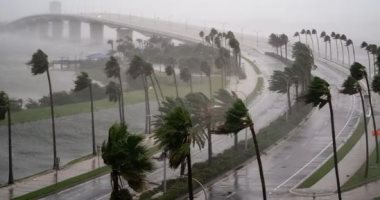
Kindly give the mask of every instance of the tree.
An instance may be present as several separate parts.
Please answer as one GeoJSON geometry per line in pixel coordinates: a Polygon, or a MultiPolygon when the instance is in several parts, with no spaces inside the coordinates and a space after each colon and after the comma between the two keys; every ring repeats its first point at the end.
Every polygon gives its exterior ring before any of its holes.
{"type": "Polygon", "coordinates": [[[212,97],[212,86],[211,71],[211,66],[207,63],[209,62],[203,61],[201,63],[200,70],[208,77],[209,81],[209,93],[211,99],[212,97]]]}
{"type": "Polygon", "coordinates": [[[299,32],[294,32],[296,33],[292,36],[294,37],[298,37],[300,43],[301,41],[301,40],[299,32]]]}
{"type": "MultiPolygon", "coordinates": [[[[346,42],[347,49],[349,45],[350,46],[351,45],[352,46],[353,54],[354,62],[356,62],[355,49],[353,42],[351,39],[348,39],[346,42]]],[[[349,63],[350,64],[351,64],[350,60],[349,63]]]]}
{"type": "Polygon", "coordinates": [[[197,144],[199,148],[203,147],[204,143],[205,137],[202,133],[197,131],[193,129],[193,125],[192,118],[183,101],[179,99],[175,100],[171,98],[167,98],[163,103],[165,105],[170,104],[170,106],[166,106],[165,109],[161,109],[162,115],[156,117],[156,126],[157,128],[155,132],[154,137],[157,142],[159,147],[165,151],[163,152],[167,152],[169,160],[169,167],[177,169],[180,165],[180,164],[186,161],[187,163],[188,175],[187,173],[188,183],[188,187],[189,199],[192,200],[194,199],[193,192],[192,177],[191,146],[197,144]]]}
{"type": "Polygon", "coordinates": [[[235,133],[240,131],[246,128],[249,128],[251,132],[254,145],[255,149],[256,156],[259,168],[260,178],[261,182],[263,199],[265,200],[267,199],[266,192],[265,179],[264,175],[263,170],[258,142],[254,128],[254,124],[248,112],[248,110],[242,100],[236,97],[236,94],[233,94],[235,99],[236,99],[233,103],[231,107],[229,107],[225,115],[225,120],[224,124],[218,127],[216,132],[220,134],[226,134],[235,133]]]}
{"type": "Polygon", "coordinates": [[[9,169],[8,180],[8,184],[14,184],[13,172],[13,168],[12,149],[12,131],[11,126],[12,128],[11,115],[10,100],[8,96],[4,91],[0,91],[0,121],[5,119],[6,117],[7,119],[8,125],[7,123],[8,129],[8,159],[9,169]]]}
{"type": "Polygon", "coordinates": [[[268,42],[270,45],[276,49],[277,55],[279,55],[279,50],[278,50],[281,45],[280,39],[276,34],[272,33],[269,37],[269,41],[268,42]]]}
{"type": "Polygon", "coordinates": [[[285,57],[287,60],[288,55],[287,57],[288,50],[288,46],[289,40],[287,35],[285,34],[281,34],[280,37],[281,44],[285,46],[285,57]]]}
{"type": "Polygon", "coordinates": [[[81,72],[81,75],[77,76],[77,78],[74,82],[75,86],[74,91],[77,92],[81,91],[87,88],[89,89],[90,100],[91,110],[91,122],[92,138],[92,142],[93,154],[95,157],[96,153],[96,147],[95,134],[94,115],[93,93],[92,90],[92,80],[88,75],[86,72],[81,72]]]}
{"type": "Polygon", "coordinates": [[[111,200],[133,200],[132,196],[127,188],[121,188],[119,181],[120,177],[127,181],[129,187],[136,191],[141,191],[144,189],[146,176],[145,174],[153,169],[153,164],[149,157],[148,150],[143,144],[143,137],[139,135],[131,134],[127,129],[126,125],[123,123],[121,124],[114,124],[109,130],[108,141],[104,141],[102,145],[102,157],[105,164],[111,168],[111,183],[112,187],[111,200]]]}
{"type": "Polygon", "coordinates": [[[337,40],[338,39],[340,38],[340,34],[333,32],[331,34],[331,38],[335,40],[336,44],[337,59],[338,62],[339,60],[339,52],[337,40]]]}
{"type": "Polygon", "coordinates": [[[322,31],[320,35],[320,36],[323,40],[325,43],[325,59],[327,59],[327,44],[325,39],[326,37],[327,36],[325,31],[322,31]]]}
{"type": "MultiPolygon", "coordinates": [[[[347,38],[345,34],[341,34],[339,39],[340,39],[342,54],[342,64],[344,65],[345,56],[344,53],[343,41],[345,41],[346,43],[347,39],[347,38]]],[[[347,53],[349,53],[348,51],[347,53]]]]}
{"type": "Polygon", "coordinates": [[[174,68],[174,65],[167,65],[165,69],[165,74],[166,72],[167,76],[173,76],[174,83],[176,92],[176,96],[178,99],[179,95],[178,92],[178,88],[176,76],[174,68]]]}
{"type": "Polygon", "coordinates": [[[316,38],[318,50],[318,54],[320,57],[320,52],[319,43],[318,34],[316,30],[317,29],[312,29],[311,35],[312,34],[314,34],[316,38]]]}
{"type": "Polygon", "coordinates": [[[369,45],[369,51],[372,55],[373,57],[373,61],[374,75],[379,73],[379,70],[376,70],[376,59],[377,49],[377,45],[373,44],[369,45]]]}
{"type": "Polygon", "coordinates": [[[124,95],[122,83],[121,78],[121,69],[119,64],[116,58],[112,56],[111,56],[109,60],[106,62],[105,66],[106,66],[104,70],[105,70],[106,76],[109,78],[114,78],[118,80],[119,81],[120,91],[120,101],[119,101],[121,105],[122,123],[125,123],[124,103],[124,95]]]}
{"type": "Polygon", "coordinates": [[[109,44],[111,48],[112,53],[114,50],[114,41],[110,39],[110,40],[107,41],[107,44],[109,44]]]}
{"type": "Polygon", "coordinates": [[[269,89],[272,91],[275,91],[279,93],[285,93],[287,94],[288,106],[289,113],[291,113],[291,104],[290,93],[291,81],[291,77],[286,74],[285,72],[277,70],[275,70],[272,75],[270,81],[270,85],[269,89]]]}
{"type": "Polygon", "coordinates": [[[324,38],[324,41],[326,45],[326,53],[327,51],[327,42],[329,44],[330,50],[330,60],[332,60],[332,53],[331,44],[331,40],[330,36],[326,35],[324,38]]]}
{"type": "Polygon", "coordinates": [[[192,75],[189,69],[190,68],[185,67],[187,68],[182,68],[180,71],[180,79],[185,82],[188,82],[190,86],[190,92],[193,93],[192,79],[192,75]]]}
{"type": "Polygon", "coordinates": [[[332,103],[332,97],[330,91],[330,85],[324,80],[318,77],[314,77],[305,96],[305,101],[307,104],[311,104],[315,107],[317,107],[321,108],[327,104],[329,105],[330,116],[331,126],[332,135],[333,151],[334,164],[336,179],[338,195],[339,200],[342,200],[341,194],[340,183],[339,175],[338,162],[337,154],[336,139],[335,131],[334,114],[332,103]]]}
{"type": "Polygon", "coordinates": [[[305,40],[306,46],[308,44],[307,35],[305,29],[302,29],[300,33],[301,35],[305,35],[305,40]]]}
{"type": "Polygon", "coordinates": [[[204,31],[201,31],[200,30],[199,35],[202,40],[202,45],[204,42],[204,31]]]}
{"type": "Polygon", "coordinates": [[[349,76],[344,82],[342,86],[343,88],[341,91],[341,93],[345,94],[352,95],[359,93],[361,98],[363,115],[364,125],[365,132],[366,146],[366,159],[365,172],[364,176],[366,177],[368,176],[369,162],[369,158],[368,139],[367,121],[365,105],[361,87],[357,80],[351,76],[349,76]]]}
{"type": "Polygon", "coordinates": [[[369,75],[371,78],[371,63],[370,56],[371,48],[369,44],[367,42],[363,41],[360,47],[365,50],[367,51],[368,59],[368,67],[369,75]]]}
{"type": "Polygon", "coordinates": [[[51,79],[49,71],[49,66],[48,57],[42,50],[38,49],[32,56],[31,60],[26,64],[31,66],[31,71],[33,75],[38,75],[46,72],[48,81],[49,89],[50,104],[51,118],[52,125],[53,143],[53,169],[58,169],[57,155],[56,146],[56,139],[55,126],[54,107],[54,103],[52,94],[52,90],[51,79]]]}
{"type": "Polygon", "coordinates": [[[120,123],[123,123],[122,109],[121,104],[121,97],[120,99],[121,94],[121,90],[120,85],[113,81],[112,81],[108,83],[106,87],[106,93],[108,96],[109,101],[114,102],[118,102],[118,106],[120,121],[120,123]]]}
{"type": "Polygon", "coordinates": [[[306,33],[305,37],[306,36],[307,37],[309,35],[312,45],[312,51],[314,52],[315,51],[314,48],[314,42],[311,34],[312,34],[310,30],[307,30],[306,33]]]}
{"type": "Polygon", "coordinates": [[[314,59],[310,48],[306,45],[302,43],[298,42],[296,42],[293,47],[292,56],[294,58],[293,67],[294,71],[298,71],[302,73],[303,75],[298,77],[302,77],[303,84],[303,88],[305,88],[309,83],[311,79],[311,70],[313,69],[314,65],[314,59]]]}
{"type": "MultiPolygon", "coordinates": [[[[374,131],[377,131],[376,123],[375,119],[373,106],[372,101],[370,88],[368,76],[366,70],[364,66],[359,63],[355,62],[351,67],[350,70],[351,76],[358,81],[362,80],[364,77],[367,86],[369,102],[371,111],[373,126],[374,131]]],[[[379,163],[379,151],[378,138],[377,134],[375,134],[376,152],[376,163],[379,163]]]]}

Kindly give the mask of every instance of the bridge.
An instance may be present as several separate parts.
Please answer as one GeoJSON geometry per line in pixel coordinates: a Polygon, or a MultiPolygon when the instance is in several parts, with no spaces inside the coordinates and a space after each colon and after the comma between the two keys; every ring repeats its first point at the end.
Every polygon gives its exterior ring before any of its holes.
{"type": "Polygon", "coordinates": [[[193,42],[198,40],[184,35],[173,34],[172,32],[157,31],[157,29],[152,29],[145,26],[141,26],[128,22],[128,20],[119,20],[107,18],[100,14],[96,15],[58,14],[42,14],[24,17],[11,22],[3,26],[3,31],[13,33],[21,33],[38,37],[42,39],[49,39],[58,40],[67,39],[73,42],[80,42],[82,38],[82,24],[89,24],[89,37],[92,43],[102,43],[104,40],[104,27],[106,26],[116,31],[116,39],[122,39],[129,38],[133,40],[133,31],[137,32],[148,37],[156,35],[172,38],[184,42],[193,42]],[[64,30],[67,26],[68,30],[68,38],[64,38],[64,30]]]}

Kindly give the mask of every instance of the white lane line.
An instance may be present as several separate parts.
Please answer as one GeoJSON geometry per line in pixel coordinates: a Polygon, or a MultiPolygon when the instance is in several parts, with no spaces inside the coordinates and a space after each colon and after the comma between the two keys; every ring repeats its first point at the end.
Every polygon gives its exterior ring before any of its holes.
{"type": "Polygon", "coordinates": [[[111,193],[108,193],[104,195],[95,199],[96,200],[100,200],[105,198],[111,195],[111,193]]]}
{"type": "MultiPolygon", "coordinates": [[[[308,166],[322,154],[332,143],[333,142],[329,142],[327,146],[326,146],[314,157],[307,163],[301,168],[297,171],[291,176],[283,182],[277,186],[274,190],[275,191],[279,189],[281,187],[287,183],[297,175],[308,166]]],[[[351,112],[349,115],[349,117],[345,125],[344,126],[336,136],[336,138],[340,136],[343,132],[343,130],[347,127],[354,112],[353,106],[354,106],[356,98],[354,97],[356,96],[352,96],[353,100],[351,106],[351,112]]]]}

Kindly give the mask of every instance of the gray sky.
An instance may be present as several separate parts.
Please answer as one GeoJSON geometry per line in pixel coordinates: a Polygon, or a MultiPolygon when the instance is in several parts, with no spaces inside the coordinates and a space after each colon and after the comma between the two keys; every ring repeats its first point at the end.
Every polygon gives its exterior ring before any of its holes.
{"type": "MultiPolygon", "coordinates": [[[[279,33],[283,32],[292,35],[295,31],[304,28],[308,29],[315,28],[318,30],[324,30],[329,33],[333,31],[346,34],[351,38],[359,42],[366,40],[370,42],[380,42],[380,23],[379,0],[185,0],[75,0],[61,0],[64,12],[84,12],[101,11],[130,14],[147,17],[158,17],[163,20],[169,20],[192,24],[221,27],[223,26],[227,29],[252,33],[259,32],[259,34],[265,36],[272,32],[279,33]]],[[[0,21],[7,21],[28,15],[47,12],[49,0],[0,0],[0,21]]]]}

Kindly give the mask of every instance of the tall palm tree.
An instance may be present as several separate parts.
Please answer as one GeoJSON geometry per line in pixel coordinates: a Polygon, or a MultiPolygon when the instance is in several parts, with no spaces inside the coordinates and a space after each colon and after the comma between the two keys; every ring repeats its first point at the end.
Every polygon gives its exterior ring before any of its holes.
{"type": "MultiPolygon", "coordinates": [[[[277,55],[279,55],[279,48],[281,45],[280,39],[279,36],[273,33],[269,36],[269,40],[268,42],[271,46],[275,48],[276,50],[277,55]]],[[[282,56],[282,52],[281,50],[281,54],[282,56]]]]}
{"type": "Polygon", "coordinates": [[[109,44],[113,53],[114,50],[114,42],[111,38],[110,40],[107,40],[107,44],[109,44]]]}
{"type": "Polygon", "coordinates": [[[365,172],[364,176],[366,177],[368,176],[369,162],[369,158],[368,139],[367,121],[365,105],[361,87],[357,80],[351,76],[349,76],[344,82],[342,86],[343,88],[341,91],[341,93],[345,94],[352,95],[359,93],[361,98],[363,115],[364,125],[365,130],[366,148],[366,159],[365,172]]]}
{"type": "Polygon", "coordinates": [[[190,68],[185,67],[187,68],[182,68],[180,71],[180,79],[185,82],[188,82],[190,86],[190,92],[193,93],[192,77],[192,75],[189,69],[190,68]]]}
{"type": "Polygon", "coordinates": [[[340,38],[340,34],[333,32],[331,34],[331,38],[335,40],[336,44],[337,59],[338,62],[339,60],[339,52],[337,40],[338,39],[340,38]]]}
{"type": "Polygon", "coordinates": [[[318,34],[316,30],[317,29],[312,29],[311,35],[312,34],[314,34],[316,38],[318,50],[318,54],[320,57],[320,52],[319,43],[318,34]]]}
{"type": "MultiPolygon", "coordinates": [[[[237,98],[235,93],[234,95],[235,100],[231,106],[230,106],[225,114],[225,123],[217,128],[216,133],[221,134],[226,134],[235,133],[240,131],[246,128],[249,128],[251,132],[254,145],[255,149],[256,156],[259,168],[260,180],[261,180],[263,200],[267,199],[266,191],[265,180],[263,169],[258,142],[254,128],[254,123],[250,116],[247,108],[241,99],[237,98]]],[[[219,99],[220,102],[224,100],[219,99]]]]}
{"type": "Polygon", "coordinates": [[[105,92],[108,96],[109,101],[114,102],[118,102],[118,108],[120,120],[120,123],[123,123],[122,109],[121,104],[121,92],[120,85],[113,81],[111,81],[107,84],[105,92]]]}
{"type": "Polygon", "coordinates": [[[121,109],[122,119],[122,123],[125,123],[124,103],[124,95],[122,83],[121,78],[121,69],[119,64],[116,58],[112,56],[111,56],[109,60],[107,61],[105,65],[105,70],[104,68],[107,77],[110,78],[115,78],[119,81],[120,91],[121,91],[120,95],[121,101],[120,99],[121,109]]]}
{"type": "Polygon", "coordinates": [[[302,29],[300,33],[301,35],[305,35],[305,44],[307,45],[308,44],[307,35],[305,29],[302,29]]]}
{"type": "Polygon", "coordinates": [[[199,35],[202,40],[202,45],[204,42],[204,34],[205,36],[204,31],[200,31],[199,34],[199,35]]]}
{"type": "MultiPolygon", "coordinates": [[[[347,47],[351,45],[352,46],[353,54],[354,62],[356,62],[355,48],[352,40],[350,39],[349,38],[346,42],[346,45],[347,47]]],[[[351,64],[351,62],[348,63],[351,64]]]]}
{"type": "MultiPolygon", "coordinates": [[[[364,77],[367,87],[368,95],[371,112],[374,132],[375,131],[377,130],[376,123],[375,119],[373,106],[372,102],[371,93],[370,89],[369,80],[365,67],[359,63],[355,62],[350,68],[351,76],[358,81],[362,80],[364,77]]],[[[380,159],[379,152],[378,137],[376,133],[375,135],[376,151],[376,163],[379,163],[379,157],[380,159]]]]}
{"type": "Polygon", "coordinates": [[[166,65],[165,72],[167,75],[168,76],[173,76],[174,83],[175,87],[176,95],[177,99],[179,96],[178,91],[178,87],[175,73],[174,66],[168,65],[167,67],[166,65]]]}
{"type": "Polygon", "coordinates": [[[49,88],[50,105],[51,117],[52,127],[53,141],[53,169],[57,169],[59,167],[58,164],[57,160],[56,141],[55,125],[54,108],[54,104],[52,90],[51,79],[49,71],[49,66],[48,57],[42,50],[38,49],[32,56],[31,60],[26,64],[31,66],[31,71],[33,75],[38,75],[44,73],[48,74],[47,75],[48,82],[49,88]]]}
{"type": "Polygon", "coordinates": [[[371,48],[369,44],[367,42],[363,41],[360,47],[366,51],[368,56],[368,65],[369,77],[371,77],[371,61],[370,56],[371,48]]]}
{"type": "Polygon", "coordinates": [[[92,84],[92,80],[86,72],[81,72],[81,73],[74,82],[75,86],[74,91],[76,92],[81,91],[87,88],[89,89],[90,100],[91,110],[91,121],[92,139],[93,154],[95,157],[96,153],[96,147],[95,134],[94,115],[94,108],[93,97],[92,84]]]}
{"type": "Polygon", "coordinates": [[[8,96],[4,91],[0,91],[0,121],[5,119],[6,118],[7,118],[8,124],[8,159],[9,169],[8,180],[8,184],[12,184],[14,183],[13,172],[13,168],[12,149],[12,139],[11,118],[10,101],[8,96]]]}
{"type": "Polygon", "coordinates": [[[324,43],[325,41],[325,59],[327,59],[327,41],[326,43],[325,38],[327,35],[325,31],[322,31],[320,35],[320,36],[323,40],[324,43]]]}
{"type": "Polygon", "coordinates": [[[277,70],[275,70],[272,75],[270,81],[270,85],[269,89],[272,91],[275,91],[279,93],[285,93],[287,94],[288,104],[288,109],[290,114],[291,112],[291,105],[290,90],[292,77],[289,77],[285,72],[277,70]]]}
{"type": "Polygon", "coordinates": [[[294,37],[298,37],[300,43],[301,41],[301,40],[299,32],[294,32],[296,33],[292,36],[294,37]]]}
{"type": "Polygon", "coordinates": [[[332,51],[331,44],[331,40],[330,36],[326,35],[324,38],[324,42],[326,43],[326,53],[327,51],[327,42],[329,44],[330,50],[330,60],[332,60],[332,51]]]}
{"type": "Polygon", "coordinates": [[[306,37],[309,35],[312,45],[312,46],[313,54],[315,50],[314,49],[314,44],[313,39],[311,34],[312,34],[310,30],[307,30],[306,33],[306,37]]]}
{"type": "Polygon", "coordinates": [[[208,77],[209,81],[209,93],[211,99],[212,97],[212,85],[211,70],[211,66],[207,63],[209,62],[203,61],[201,63],[200,70],[208,77]]]}
{"type": "Polygon", "coordinates": [[[346,43],[347,39],[347,38],[345,34],[341,34],[339,39],[340,39],[342,54],[342,62],[343,66],[345,62],[344,60],[345,60],[344,50],[343,43],[344,40],[346,43]]]}
{"type": "Polygon", "coordinates": [[[146,177],[146,173],[151,171],[153,168],[153,164],[149,157],[147,148],[143,144],[143,137],[139,135],[131,134],[127,129],[126,125],[124,123],[120,124],[114,124],[109,130],[108,141],[104,141],[102,145],[102,157],[105,164],[111,168],[111,179],[112,191],[110,200],[132,200],[132,196],[127,188],[122,188],[120,180],[120,177],[127,181],[129,187],[136,191],[142,191],[145,187],[146,177]]]}
{"type": "Polygon", "coordinates": [[[321,108],[325,105],[327,104],[329,105],[330,115],[331,124],[332,136],[333,152],[334,164],[336,179],[338,195],[339,200],[342,200],[341,194],[340,183],[339,175],[338,162],[337,154],[336,139],[335,131],[334,114],[332,103],[332,97],[330,91],[330,85],[324,80],[318,77],[314,77],[309,87],[309,89],[306,95],[305,96],[305,102],[309,104],[311,104],[315,107],[317,107],[321,108]]]}
{"type": "Polygon", "coordinates": [[[373,44],[369,45],[369,52],[372,54],[373,58],[373,63],[374,75],[378,74],[380,72],[376,69],[375,65],[376,67],[376,59],[377,49],[377,45],[373,44]]]}
{"type": "Polygon", "coordinates": [[[190,112],[186,108],[186,106],[181,99],[175,100],[171,98],[167,98],[166,103],[164,100],[163,104],[165,105],[170,102],[173,104],[165,110],[161,110],[163,114],[159,116],[156,116],[156,126],[157,128],[155,132],[154,137],[158,144],[160,148],[167,152],[169,160],[169,166],[172,168],[178,168],[182,163],[186,161],[187,163],[188,175],[187,173],[188,183],[188,187],[189,199],[194,200],[192,178],[191,145],[197,144],[200,148],[204,146],[205,137],[203,133],[193,130],[193,125],[192,118],[190,112]]]}
{"type": "Polygon", "coordinates": [[[285,57],[287,60],[288,55],[287,57],[288,50],[288,46],[289,40],[287,35],[285,34],[281,34],[280,36],[280,40],[283,46],[284,44],[285,48],[285,57]]]}

